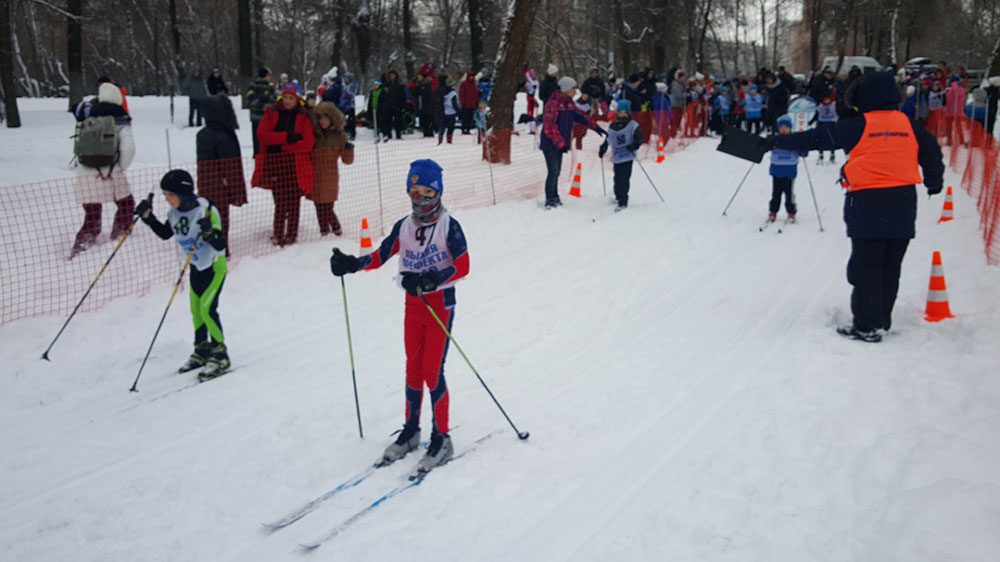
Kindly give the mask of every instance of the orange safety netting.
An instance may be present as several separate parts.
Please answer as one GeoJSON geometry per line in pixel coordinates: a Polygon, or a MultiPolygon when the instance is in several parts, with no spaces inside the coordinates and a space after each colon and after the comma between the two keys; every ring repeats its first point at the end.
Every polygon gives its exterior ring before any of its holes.
{"type": "MultiPolygon", "coordinates": [[[[290,155],[276,155],[258,169],[254,157],[209,161],[175,166],[189,171],[198,181],[199,194],[207,196],[223,213],[230,254],[230,271],[242,257],[271,254],[290,244],[321,240],[321,230],[332,224],[328,212],[330,179],[336,172],[338,192],[333,210],[342,228],[342,236],[328,235],[323,239],[357,254],[362,218],[367,218],[376,241],[388,233],[394,221],[410,212],[410,200],[404,195],[409,162],[419,158],[433,158],[444,167],[444,204],[453,210],[481,207],[542,195],[546,170],[544,160],[537,148],[537,136],[520,133],[511,138],[511,165],[492,165],[484,161],[474,136],[456,136],[454,144],[436,145],[436,139],[412,139],[356,147],[351,166],[332,155],[318,152],[297,161],[290,155]],[[301,193],[311,177],[313,201],[301,193]]],[[[153,212],[162,223],[169,208],[158,185],[168,167],[116,171],[111,182],[79,167],[79,176],[0,188],[0,239],[2,258],[0,265],[0,324],[27,317],[70,314],[116,246],[111,234],[128,228],[135,203],[153,193],[153,212]],[[93,235],[94,244],[71,258],[80,233],[93,235]]],[[[154,285],[175,280],[184,261],[175,242],[161,240],[139,221],[80,309],[92,312],[117,297],[145,294],[154,285]]],[[[589,132],[582,150],[566,154],[560,190],[567,190],[577,161],[587,170],[601,169],[596,153],[601,139],[589,132]]],[[[679,152],[696,139],[669,140],[666,151],[679,152]]],[[[640,149],[639,157],[647,161],[656,157],[655,142],[640,149]]]]}
{"type": "Polygon", "coordinates": [[[970,196],[976,199],[984,242],[984,248],[988,264],[995,265],[1000,264],[1000,169],[1000,141],[987,132],[982,122],[963,115],[944,118],[932,128],[943,148],[950,147],[949,167],[954,171],[962,173],[962,186],[970,196]]]}

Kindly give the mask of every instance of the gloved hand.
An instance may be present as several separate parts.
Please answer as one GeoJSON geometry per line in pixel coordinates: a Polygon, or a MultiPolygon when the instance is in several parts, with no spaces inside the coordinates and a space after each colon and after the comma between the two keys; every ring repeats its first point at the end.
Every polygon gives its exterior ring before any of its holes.
{"type": "Polygon", "coordinates": [[[599,158],[603,158],[606,153],[608,149],[608,142],[603,142],[599,149],[599,158]]]}
{"type": "Polygon", "coordinates": [[[354,273],[358,271],[360,267],[358,258],[352,255],[342,253],[338,248],[334,248],[330,261],[331,270],[332,274],[339,277],[350,273],[354,273]]]}
{"type": "Polygon", "coordinates": [[[766,137],[760,139],[760,146],[763,150],[768,151],[773,150],[776,144],[777,136],[772,134],[766,137]]]}
{"type": "Polygon", "coordinates": [[[152,216],[152,204],[147,200],[141,200],[136,206],[134,210],[134,214],[139,217],[144,221],[148,221],[152,216]]]}
{"type": "Polygon", "coordinates": [[[345,144],[345,150],[349,151],[353,151],[355,148],[353,143],[349,142],[345,144]]]}
{"type": "Polygon", "coordinates": [[[436,273],[432,271],[423,273],[403,272],[401,283],[403,287],[410,295],[419,297],[423,294],[429,293],[435,291],[439,284],[436,273]]]}
{"type": "Polygon", "coordinates": [[[594,127],[594,131],[600,136],[605,137],[607,136],[607,131],[599,126],[595,125],[594,127]]]}
{"type": "Polygon", "coordinates": [[[213,229],[212,221],[210,217],[204,217],[196,221],[203,235],[210,233],[213,229]]]}
{"type": "Polygon", "coordinates": [[[927,189],[928,195],[935,195],[941,192],[943,186],[941,185],[937,185],[939,186],[933,187],[928,186],[927,189]]]}
{"type": "Polygon", "coordinates": [[[301,137],[303,136],[293,132],[289,132],[287,135],[287,143],[290,144],[300,141],[304,137],[301,137]]]}
{"type": "Polygon", "coordinates": [[[641,145],[641,143],[633,143],[627,146],[627,150],[631,153],[635,153],[641,145]]]}

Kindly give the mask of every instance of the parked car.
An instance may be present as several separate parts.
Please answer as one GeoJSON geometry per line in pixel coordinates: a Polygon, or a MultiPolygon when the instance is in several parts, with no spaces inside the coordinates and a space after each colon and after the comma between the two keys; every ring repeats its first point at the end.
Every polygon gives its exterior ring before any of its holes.
{"type": "Polygon", "coordinates": [[[838,67],[839,56],[828,56],[823,58],[820,66],[815,72],[821,72],[828,67],[833,71],[835,75],[845,74],[856,65],[865,74],[878,71],[884,68],[875,58],[867,56],[844,56],[842,62],[838,67]]]}

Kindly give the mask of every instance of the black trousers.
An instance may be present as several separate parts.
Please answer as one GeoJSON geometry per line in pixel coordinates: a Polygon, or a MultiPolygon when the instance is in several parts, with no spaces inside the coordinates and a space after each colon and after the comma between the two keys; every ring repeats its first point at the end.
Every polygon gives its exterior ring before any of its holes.
{"type": "Polygon", "coordinates": [[[475,110],[474,108],[467,108],[463,107],[460,112],[461,120],[461,128],[462,134],[469,134],[472,129],[474,128],[473,117],[475,110]]]}
{"type": "Polygon", "coordinates": [[[772,197],[769,203],[769,211],[776,214],[780,207],[782,195],[784,195],[786,212],[794,215],[797,211],[793,190],[794,178],[772,177],[772,197]]]}
{"type": "Polygon", "coordinates": [[[628,203],[628,199],[630,184],[630,179],[634,162],[630,160],[625,162],[617,163],[613,164],[614,182],[614,193],[619,206],[626,207],[628,203]]]}
{"type": "Polygon", "coordinates": [[[909,243],[909,239],[864,239],[852,238],[852,251],[847,268],[847,278],[853,289],[851,300],[854,327],[861,331],[888,330],[891,326],[891,316],[898,290],[901,265],[909,243]]]}
{"type": "Polygon", "coordinates": [[[189,127],[202,126],[202,117],[199,106],[198,98],[193,97],[189,97],[189,127]],[[195,116],[197,116],[197,126],[195,123],[195,116]]]}

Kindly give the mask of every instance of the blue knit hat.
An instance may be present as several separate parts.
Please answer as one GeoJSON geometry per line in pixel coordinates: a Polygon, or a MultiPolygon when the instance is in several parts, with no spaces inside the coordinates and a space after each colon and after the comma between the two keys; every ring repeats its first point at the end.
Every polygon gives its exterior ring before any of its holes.
{"type": "Polygon", "coordinates": [[[616,111],[626,111],[631,116],[631,104],[629,100],[625,99],[618,100],[616,111]]]}
{"type": "Polygon", "coordinates": [[[791,117],[786,114],[779,117],[777,121],[777,125],[780,129],[781,126],[786,126],[793,129],[793,123],[791,117]]]}
{"type": "Polygon", "coordinates": [[[422,159],[411,162],[410,168],[407,180],[407,192],[413,185],[419,185],[428,187],[438,192],[439,194],[443,192],[442,175],[443,169],[434,161],[430,159],[422,159]]]}

